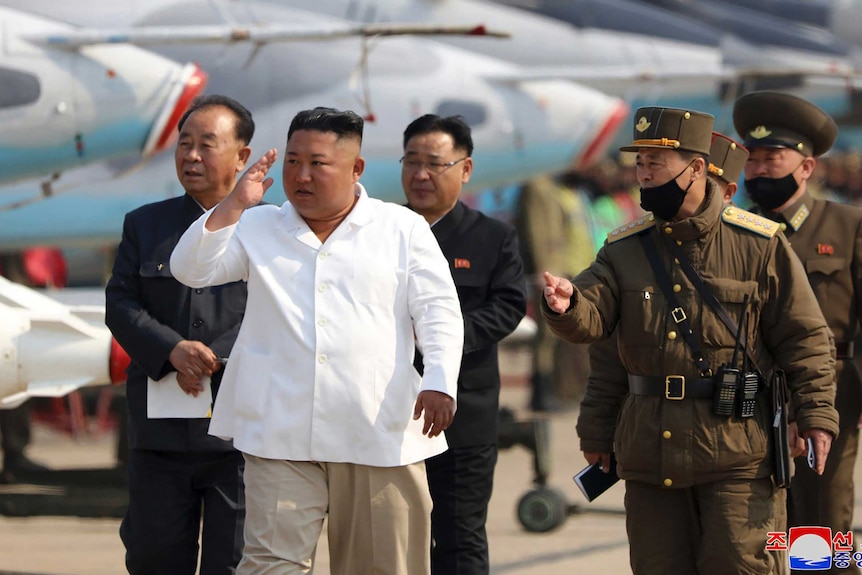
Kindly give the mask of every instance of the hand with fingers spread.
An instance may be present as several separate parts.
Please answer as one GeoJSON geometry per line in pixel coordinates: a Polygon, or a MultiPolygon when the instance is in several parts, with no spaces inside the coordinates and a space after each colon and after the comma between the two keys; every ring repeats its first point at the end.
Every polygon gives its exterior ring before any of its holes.
{"type": "Polygon", "coordinates": [[[215,209],[205,225],[208,230],[213,231],[235,224],[246,209],[258,205],[262,200],[264,195],[273,183],[273,178],[266,176],[269,170],[276,160],[278,155],[276,149],[270,149],[254,164],[248,169],[238,181],[233,190],[215,209]]]}
{"type": "Polygon", "coordinates": [[[560,314],[564,314],[568,309],[571,304],[571,298],[574,293],[574,286],[568,279],[555,276],[548,272],[544,272],[544,279],[545,285],[543,293],[546,301],[550,309],[560,314]]]}
{"type": "Polygon", "coordinates": [[[419,393],[414,408],[413,419],[417,421],[424,411],[424,417],[423,434],[429,437],[435,437],[451,425],[455,412],[455,402],[453,398],[442,392],[426,390],[419,393]]]}

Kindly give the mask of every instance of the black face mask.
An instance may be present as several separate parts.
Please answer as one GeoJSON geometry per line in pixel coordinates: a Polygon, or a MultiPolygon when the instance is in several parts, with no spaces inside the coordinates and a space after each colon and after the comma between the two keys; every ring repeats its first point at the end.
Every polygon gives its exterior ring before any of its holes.
{"type": "Polygon", "coordinates": [[[774,211],[778,208],[783,205],[795,194],[799,187],[792,172],[781,178],[757,177],[745,181],[746,190],[751,200],[763,209],[769,211],[774,211]]]}
{"type": "Polygon", "coordinates": [[[641,200],[640,205],[644,210],[649,211],[662,220],[668,221],[675,217],[682,205],[688,190],[693,182],[693,181],[683,190],[675,181],[691,166],[690,162],[679,174],[666,183],[659,186],[648,188],[640,187],[641,200]]]}

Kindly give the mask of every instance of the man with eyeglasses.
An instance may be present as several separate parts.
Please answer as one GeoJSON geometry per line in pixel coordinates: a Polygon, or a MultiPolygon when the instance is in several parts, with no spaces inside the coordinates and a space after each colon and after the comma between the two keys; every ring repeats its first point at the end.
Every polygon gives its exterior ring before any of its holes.
{"type": "MultiPolygon", "coordinates": [[[[497,454],[497,432],[500,380],[496,344],[514,330],[526,312],[526,294],[516,229],[468,207],[459,200],[462,188],[469,180],[473,167],[471,130],[459,117],[443,117],[428,114],[415,120],[405,129],[403,142],[402,183],[409,207],[427,219],[449,264],[457,290],[464,319],[464,345],[457,395],[458,408],[451,426],[444,431],[450,450],[426,460],[426,470],[433,503],[431,563],[432,575],[476,575],[489,573],[489,556],[485,526],[497,454]]],[[[418,352],[414,364],[421,374],[423,357],[418,352]]]]}

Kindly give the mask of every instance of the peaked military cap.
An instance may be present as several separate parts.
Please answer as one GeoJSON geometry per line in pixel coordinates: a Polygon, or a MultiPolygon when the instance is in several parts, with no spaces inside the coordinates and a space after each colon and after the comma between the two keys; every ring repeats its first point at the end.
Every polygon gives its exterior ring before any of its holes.
{"type": "Polygon", "coordinates": [[[748,148],[757,147],[784,148],[794,149],[806,156],[820,156],[831,148],[837,136],[838,128],[833,119],[817,106],[801,98],[786,93],[762,91],[749,93],[739,98],[735,103],[733,111],[734,126],[748,148]]]}
{"type": "Polygon", "coordinates": [[[713,132],[709,156],[709,174],[719,178],[727,183],[733,183],[739,180],[749,153],[747,149],[724,134],[713,132]]]}
{"type": "Polygon", "coordinates": [[[654,107],[644,107],[637,110],[634,117],[633,141],[631,145],[621,147],[620,151],[637,151],[642,148],[660,148],[709,154],[714,117],[705,113],[674,108],[654,107]]]}

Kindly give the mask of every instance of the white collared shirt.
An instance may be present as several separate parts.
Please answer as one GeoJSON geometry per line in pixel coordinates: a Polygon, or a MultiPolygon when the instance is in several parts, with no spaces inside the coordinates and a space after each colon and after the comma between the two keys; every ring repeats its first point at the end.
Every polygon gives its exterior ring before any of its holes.
{"type": "Polygon", "coordinates": [[[230,356],[214,408],[210,434],[232,439],[239,450],[259,457],[300,461],[346,462],[377,466],[406,465],[440,453],[447,448],[443,434],[431,439],[421,435],[423,418],[412,420],[413,406],[420,390],[436,390],[455,397],[463,344],[463,322],[456,290],[447,263],[426,221],[409,209],[369,197],[361,185],[357,184],[358,202],[323,244],[288,201],[278,206],[260,206],[244,212],[238,224],[213,232],[204,229],[209,211],[186,231],[171,256],[171,268],[176,278],[191,287],[218,285],[242,279],[248,282],[248,299],[244,321],[230,356]],[[420,377],[412,365],[415,345],[424,351],[424,377],[420,377]]]}

